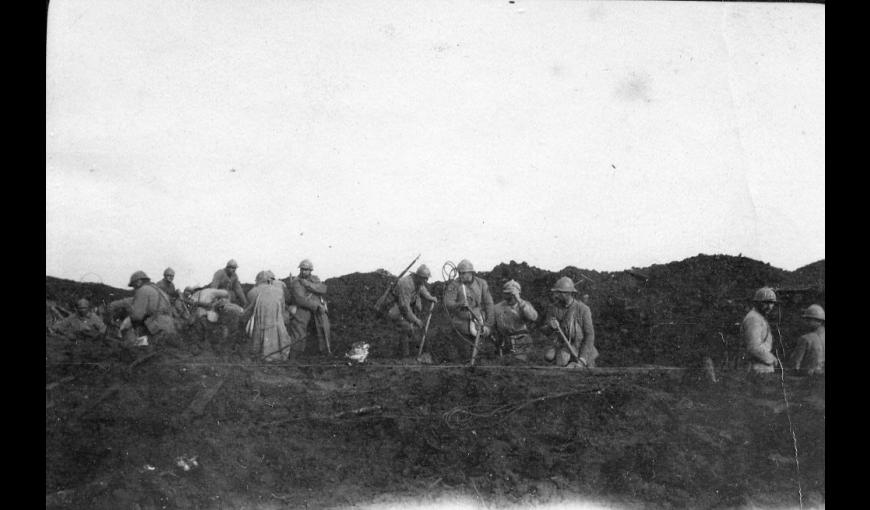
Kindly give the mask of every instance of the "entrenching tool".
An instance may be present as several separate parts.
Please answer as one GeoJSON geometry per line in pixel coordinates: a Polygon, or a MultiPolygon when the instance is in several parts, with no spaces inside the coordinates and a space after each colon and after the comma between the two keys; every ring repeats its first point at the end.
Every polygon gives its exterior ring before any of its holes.
{"type": "Polygon", "coordinates": [[[569,341],[564,333],[558,323],[556,325],[556,329],[563,340],[572,354],[578,361],[584,365],[586,365],[586,361],[580,357],[577,351],[574,347],[569,341]]]}
{"type": "Polygon", "coordinates": [[[431,319],[434,306],[434,301],[430,305],[430,310],[429,310],[423,334],[418,352],[418,360],[422,356],[423,350],[431,319]]]}

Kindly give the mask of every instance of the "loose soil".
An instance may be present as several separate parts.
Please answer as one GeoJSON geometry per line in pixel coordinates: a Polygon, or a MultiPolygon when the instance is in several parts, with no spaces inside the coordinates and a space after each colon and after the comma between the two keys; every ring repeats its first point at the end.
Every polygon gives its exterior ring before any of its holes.
{"type": "MultiPolygon", "coordinates": [[[[435,309],[427,345],[437,364],[427,365],[397,358],[398,334],[368,311],[392,276],[382,271],[328,279],[335,356],[304,355],[283,363],[265,364],[247,360],[241,338],[230,337],[236,348],[224,355],[192,352],[187,345],[129,351],[110,341],[77,344],[46,334],[46,508],[340,508],[356,506],[462,503],[468,506],[528,506],[580,501],[630,508],[823,507],[825,490],[825,379],[784,375],[751,380],[734,367],[727,348],[754,288],[769,284],[783,291],[782,335],[787,352],[801,326],[795,317],[812,301],[824,305],[824,261],[791,273],[742,257],[700,256],[684,261],[611,274],[570,268],[554,273],[512,262],[482,274],[496,291],[510,277],[523,284],[523,294],[543,312],[548,287],[561,275],[572,275],[589,297],[601,349],[600,369],[589,371],[551,368],[536,358],[526,362],[506,361],[486,352],[479,367],[467,367],[470,348],[454,336],[441,306],[435,309]],[[372,343],[370,359],[360,366],[341,357],[354,341],[372,343]],[[710,382],[699,367],[702,356],[714,358],[717,382],[710,382]]],[[[46,277],[47,323],[49,302],[67,307],[86,292],[120,295],[125,291],[46,277]]],[[[548,341],[536,333],[538,348],[548,341]]]]}

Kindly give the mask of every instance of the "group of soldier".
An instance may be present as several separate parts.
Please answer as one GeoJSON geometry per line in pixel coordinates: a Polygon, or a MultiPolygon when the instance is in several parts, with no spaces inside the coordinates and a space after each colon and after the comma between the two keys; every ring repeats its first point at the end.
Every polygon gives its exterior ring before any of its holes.
{"type": "Polygon", "coordinates": [[[802,317],[806,324],[807,333],[799,338],[789,360],[782,360],[774,354],[774,338],[769,321],[777,302],[776,292],[768,287],[762,287],[755,292],[751,309],[744,318],[740,326],[740,336],[745,347],[744,356],[749,373],[761,375],[774,373],[777,368],[791,369],[806,375],[823,375],[825,371],[825,311],[819,304],[810,305],[802,313],[802,317]]]}
{"type": "MultiPolygon", "coordinates": [[[[134,272],[128,284],[134,289],[133,297],[114,301],[109,306],[108,315],[119,322],[119,334],[129,345],[177,341],[178,329],[188,329],[201,349],[210,348],[220,354],[230,335],[243,328],[252,356],[265,361],[280,361],[315,348],[312,338],[316,338],[316,351],[331,354],[329,317],[326,299],[327,287],[313,272],[313,264],[307,259],[299,263],[299,275],[289,278],[289,286],[267,269],[257,273],[254,287],[245,294],[236,273],[238,265],[234,259],[216,271],[210,284],[200,288],[187,287],[179,294],[173,282],[175,274],[171,267],[165,270],[163,279],[154,284],[142,270],[134,272]]],[[[599,355],[595,345],[595,333],[590,307],[576,296],[577,290],[571,278],[565,276],[558,279],[550,290],[552,299],[541,322],[533,304],[521,297],[521,284],[511,279],[501,287],[502,301],[494,302],[487,281],[477,276],[471,261],[463,260],[455,267],[457,275],[447,282],[443,298],[454,332],[474,348],[472,362],[479,349],[522,360],[529,360],[535,350],[530,328],[535,324],[552,342],[543,350],[543,358],[560,367],[593,368],[599,355]]],[[[824,374],[825,354],[825,314],[821,306],[813,304],[802,313],[809,332],[800,337],[790,359],[784,362],[774,355],[774,339],[768,319],[777,303],[775,291],[765,286],[755,293],[751,309],[740,324],[746,370],[755,374],[774,373],[777,367],[793,369],[806,374],[824,374]]],[[[420,265],[412,272],[399,278],[374,308],[399,330],[402,357],[409,358],[412,345],[423,340],[428,325],[421,318],[425,308],[429,316],[439,300],[429,292],[427,285],[432,273],[426,265],[420,265]]],[[[76,303],[76,313],[55,326],[56,332],[77,338],[97,338],[106,335],[106,325],[83,298],[76,303]]]]}

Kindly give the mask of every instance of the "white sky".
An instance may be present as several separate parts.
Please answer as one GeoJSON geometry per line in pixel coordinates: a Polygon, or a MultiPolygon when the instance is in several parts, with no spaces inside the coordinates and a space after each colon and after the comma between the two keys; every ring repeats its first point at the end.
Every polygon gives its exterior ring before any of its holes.
{"type": "Polygon", "coordinates": [[[125,287],[131,272],[142,268],[156,281],[172,265],[179,286],[205,282],[232,257],[239,261],[241,281],[252,282],[257,271],[270,268],[280,277],[294,273],[301,258],[311,258],[321,278],[385,268],[396,274],[419,252],[438,280],[443,261],[469,258],[480,271],[513,259],[554,271],[569,265],[598,270],[617,270],[679,260],[701,253],[742,254],[790,270],[825,257],[825,9],[823,5],[648,2],[491,1],[457,2],[54,0],[49,9],[46,76],[46,274],[125,287]]]}

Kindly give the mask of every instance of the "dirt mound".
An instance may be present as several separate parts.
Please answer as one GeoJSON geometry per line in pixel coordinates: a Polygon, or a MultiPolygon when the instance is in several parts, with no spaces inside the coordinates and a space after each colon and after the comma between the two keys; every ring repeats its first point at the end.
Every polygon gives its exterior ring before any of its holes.
{"type": "Polygon", "coordinates": [[[824,380],[785,379],[791,406],[784,406],[779,379],[749,383],[742,375],[724,376],[711,388],[677,372],[600,374],[481,366],[476,369],[372,364],[349,366],[325,361],[271,366],[188,357],[184,352],[165,351],[131,369],[129,364],[106,362],[99,366],[47,366],[46,383],[60,382],[47,393],[46,424],[46,508],[225,508],[346,507],[390,497],[416,501],[459,495],[498,506],[558,502],[564,499],[601,500],[648,508],[798,505],[798,494],[792,428],[799,444],[800,482],[806,508],[824,501],[824,380]]]}
{"type": "MultiPolygon", "coordinates": [[[[712,352],[720,334],[742,318],[753,291],[760,285],[795,286],[793,274],[743,257],[699,256],[677,262],[618,272],[598,272],[569,266],[555,273],[512,261],[482,273],[497,294],[506,279],[521,281],[524,295],[543,312],[551,285],[562,275],[572,276],[589,296],[605,367],[590,373],[499,361],[485,354],[475,370],[465,367],[471,347],[455,337],[441,303],[434,310],[427,345],[439,364],[427,366],[396,359],[398,335],[390,324],[371,315],[371,305],[395,277],[383,271],[328,278],[335,357],[306,356],[272,366],[249,362],[242,338],[230,338],[236,348],[223,356],[188,351],[186,332],[179,347],[124,349],[112,341],[77,343],[46,335],[46,508],[252,508],[343,507],[377,501],[432,501],[462,496],[468,504],[523,505],[584,500],[647,508],[798,506],[798,483],[807,509],[825,503],[825,380],[791,377],[748,380],[742,372],[717,365],[718,384],[707,383],[695,369],[606,368],[654,363],[694,367],[700,355],[712,352]],[[358,339],[373,344],[370,361],[353,366],[339,355],[358,339]]],[[[70,304],[87,289],[96,301],[130,293],[125,290],[46,277],[46,299],[70,304]]],[[[783,337],[805,304],[824,301],[824,287],[783,292],[783,337]]],[[[434,283],[431,291],[441,298],[444,283],[434,283]]]]}
{"type": "MultiPolygon", "coordinates": [[[[616,272],[601,272],[569,266],[555,273],[514,261],[497,265],[491,271],[477,273],[489,282],[495,301],[500,300],[500,289],[504,282],[514,279],[522,285],[523,295],[540,313],[541,323],[550,298],[549,289],[560,276],[569,276],[576,282],[580,295],[587,294],[596,330],[596,342],[601,352],[598,364],[614,366],[648,364],[696,366],[704,356],[711,356],[719,366],[731,363],[738,349],[737,325],[748,309],[750,298],[757,288],[765,285],[777,288],[782,304],[774,323],[783,336],[781,350],[790,351],[804,329],[799,313],[812,302],[825,306],[824,259],[791,273],[751,258],[720,255],[699,255],[685,260],[616,272]]],[[[399,354],[398,333],[392,325],[372,313],[371,306],[396,277],[380,269],[371,273],[355,273],[327,279],[333,346],[336,352],[346,352],[354,341],[370,342],[374,357],[395,357],[399,354]]],[[[72,311],[74,300],[83,295],[98,304],[131,295],[131,291],[94,283],[80,283],[46,276],[46,302],[59,303],[72,311]]],[[[470,359],[471,347],[454,333],[442,301],[433,311],[427,344],[437,361],[456,362],[470,359]]],[[[429,289],[439,298],[443,298],[444,284],[436,281],[429,289]]],[[[539,347],[546,345],[548,340],[536,332],[532,335],[539,347]]],[[[428,310],[423,310],[420,315],[425,319],[428,310]]]]}
{"type": "Polygon", "coordinates": [[[115,288],[101,283],[85,282],[79,282],[50,276],[46,276],[46,300],[51,301],[70,310],[74,309],[75,302],[79,299],[86,298],[95,306],[115,300],[132,296],[132,290],[115,288]]]}

